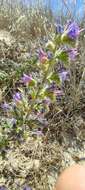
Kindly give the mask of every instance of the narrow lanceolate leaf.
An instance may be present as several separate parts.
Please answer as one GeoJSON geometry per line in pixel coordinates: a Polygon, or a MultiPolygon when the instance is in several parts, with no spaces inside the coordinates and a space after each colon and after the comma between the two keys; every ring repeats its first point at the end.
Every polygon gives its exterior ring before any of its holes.
{"type": "Polygon", "coordinates": [[[68,62],[68,55],[66,51],[62,50],[58,50],[57,52],[56,50],[55,57],[56,58],[64,62],[68,62]]]}
{"type": "Polygon", "coordinates": [[[45,94],[45,96],[49,98],[53,101],[55,101],[56,97],[53,91],[50,91],[47,89],[44,94],[45,94]]]}
{"type": "Polygon", "coordinates": [[[49,78],[47,78],[49,82],[52,82],[53,81],[57,83],[58,84],[60,84],[60,79],[58,74],[56,73],[52,73],[47,77],[49,78]]]}
{"type": "Polygon", "coordinates": [[[61,35],[59,34],[57,35],[56,35],[54,39],[55,41],[56,46],[59,46],[61,43],[61,35]]]}

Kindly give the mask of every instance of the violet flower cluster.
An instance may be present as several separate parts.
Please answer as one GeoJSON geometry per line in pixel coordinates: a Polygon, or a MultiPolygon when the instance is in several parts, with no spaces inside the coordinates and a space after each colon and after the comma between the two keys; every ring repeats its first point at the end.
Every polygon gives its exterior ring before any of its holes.
{"type": "Polygon", "coordinates": [[[70,39],[74,40],[78,37],[80,33],[80,29],[77,23],[73,22],[70,21],[67,25],[66,28],[65,32],[70,39]]]}
{"type": "Polygon", "coordinates": [[[61,83],[62,83],[67,80],[69,80],[69,71],[64,69],[62,69],[59,71],[59,75],[61,83]]]}
{"type": "Polygon", "coordinates": [[[74,61],[79,53],[78,52],[77,48],[71,48],[67,50],[69,57],[72,61],[74,61]]]}
{"type": "Polygon", "coordinates": [[[0,186],[0,190],[7,190],[5,186],[0,186]]]}
{"type": "Polygon", "coordinates": [[[14,101],[17,102],[21,101],[22,100],[22,96],[21,93],[18,92],[14,94],[13,97],[14,101]]]}
{"type": "Polygon", "coordinates": [[[8,111],[10,108],[9,104],[5,102],[2,104],[1,103],[1,107],[4,111],[8,111]]]}
{"type": "Polygon", "coordinates": [[[23,77],[21,79],[24,84],[29,84],[32,80],[32,76],[31,75],[23,74],[23,77]]]}

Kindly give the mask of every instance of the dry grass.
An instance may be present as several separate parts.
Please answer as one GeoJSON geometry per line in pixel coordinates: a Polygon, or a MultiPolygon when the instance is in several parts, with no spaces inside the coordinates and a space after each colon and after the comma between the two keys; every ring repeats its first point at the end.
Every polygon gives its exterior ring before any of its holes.
{"type": "Polygon", "coordinates": [[[85,144],[84,142],[85,136],[81,136],[84,135],[84,121],[81,116],[78,115],[74,117],[70,116],[68,122],[62,115],[60,118],[58,123],[58,120],[55,124],[51,124],[49,131],[47,135],[43,137],[35,137],[35,138],[31,136],[30,137],[29,130],[26,131],[26,138],[24,141],[21,137],[20,142],[16,140],[11,140],[9,143],[9,148],[7,149],[3,149],[2,152],[3,158],[1,155],[0,160],[0,185],[4,185],[10,190],[18,190],[16,189],[22,190],[25,185],[31,186],[32,190],[53,190],[56,180],[61,171],[70,165],[79,162],[82,164],[81,160],[82,162],[83,160],[85,165],[85,144]]]}
{"type": "Polygon", "coordinates": [[[42,8],[35,6],[37,7],[30,7],[26,8],[25,6],[20,3],[16,2],[16,4],[15,6],[12,0],[11,3],[12,4],[4,2],[0,8],[0,29],[3,30],[9,31],[13,36],[17,39],[21,41],[25,41],[30,39],[32,40],[38,37],[42,37],[48,35],[53,31],[53,15],[51,10],[49,10],[45,9],[42,5],[42,8]]]}

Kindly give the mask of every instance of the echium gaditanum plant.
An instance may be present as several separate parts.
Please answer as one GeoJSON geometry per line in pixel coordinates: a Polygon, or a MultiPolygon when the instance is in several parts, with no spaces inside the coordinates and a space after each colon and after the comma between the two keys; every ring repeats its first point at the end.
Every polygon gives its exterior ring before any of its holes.
{"type": "MultiPolygon", "coordinates": [[[[49,111],[49,107],[51,103],[53,103],[57,101],[57,97],[62,97],[64,94],[62,88],[64,81],[69,79],[70,75],[69,76],[70,69],[68,69],[67,69],[65,65],[68,65],[68,68],[70,68],[69,65],[69,60],[74,61],[78,53],[76,43],[80,34],[81,31],[77,23],[73,22],[70,21],[65,27],[66,28],[62,29],[62,26],[58,25],[56,27],[56,32],[48,42],[46,42],[46,45],[44,49],[40,48],[38,51],[38,58],[36,62],[36,68],[37,66],[39,72],[36,74],[32,72],[33,73],[23,73],[23,75],[19,80],[22,85],[18,88],[16,92],[14,92],[12,101],[9,105],[5,102],[2,106],[3,108],[7,113],[10,118],[11,118],[14,125],[21,127],[25,124],[28,126],[33,127],[33,122],[36,123],[35,121],[45,121],[45,125],[47,123],[44,119],[45,114],[49,111]],[[55,65],[59,65],[58,71],[55,71],[55,65]],[[59,63],[62,65],[60,68],[59,63]]],[[[39,132],[38,130],[39,134],[41,134],[40,130],[39,132]]]]}

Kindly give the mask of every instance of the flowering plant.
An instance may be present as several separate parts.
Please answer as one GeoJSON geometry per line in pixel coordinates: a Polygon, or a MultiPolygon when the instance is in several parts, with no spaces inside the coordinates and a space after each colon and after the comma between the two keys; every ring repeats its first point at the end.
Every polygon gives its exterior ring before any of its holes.
{"type": "Polygon", "coordinates": [[[36,123],[35,121],[41,122],[42,126],[46,125],[47,127],[47,123],[45,119],[45,114],[49,112],[50,107],[51,103],[55,103],[58,98],[64,96],[64,92],[62,87],[65,80],[70,80],[70,69],[67,69],[67,64],[69,67],[69,60],[73,61],[75,60],[78,53],[76,46],[76,40],[78,37],[81,31],[77,23],[73,22],[69,22],[63,31],[63,27],[59,25],[59,31],[57,27],[57,31],[47,43],[44,49],[40,48],[38,51],[38,56],[37,54],[38,59],[36,59],[36,63],[35,63],[38,70],[37,75],[33,72],[31,73],[23,73],[23,76],[19,79],[21,83],[21,87],[20,85],[15,92],[14,92],[12,101],[10,105],[5,102],[2,106],[2,107],[8,114],[12,119],[17,126],[21,126],[25,124],[33,128],[34,124],[36,123]],[[62,68],[60,65],[60,68],[58,62],[62,62],[62,68]],[[55,71],[55,65],[57,65],[57,70],[58,72],[55,71]],[[70,42],[74,42],[75,43],[70,43],[70,42]]]}

